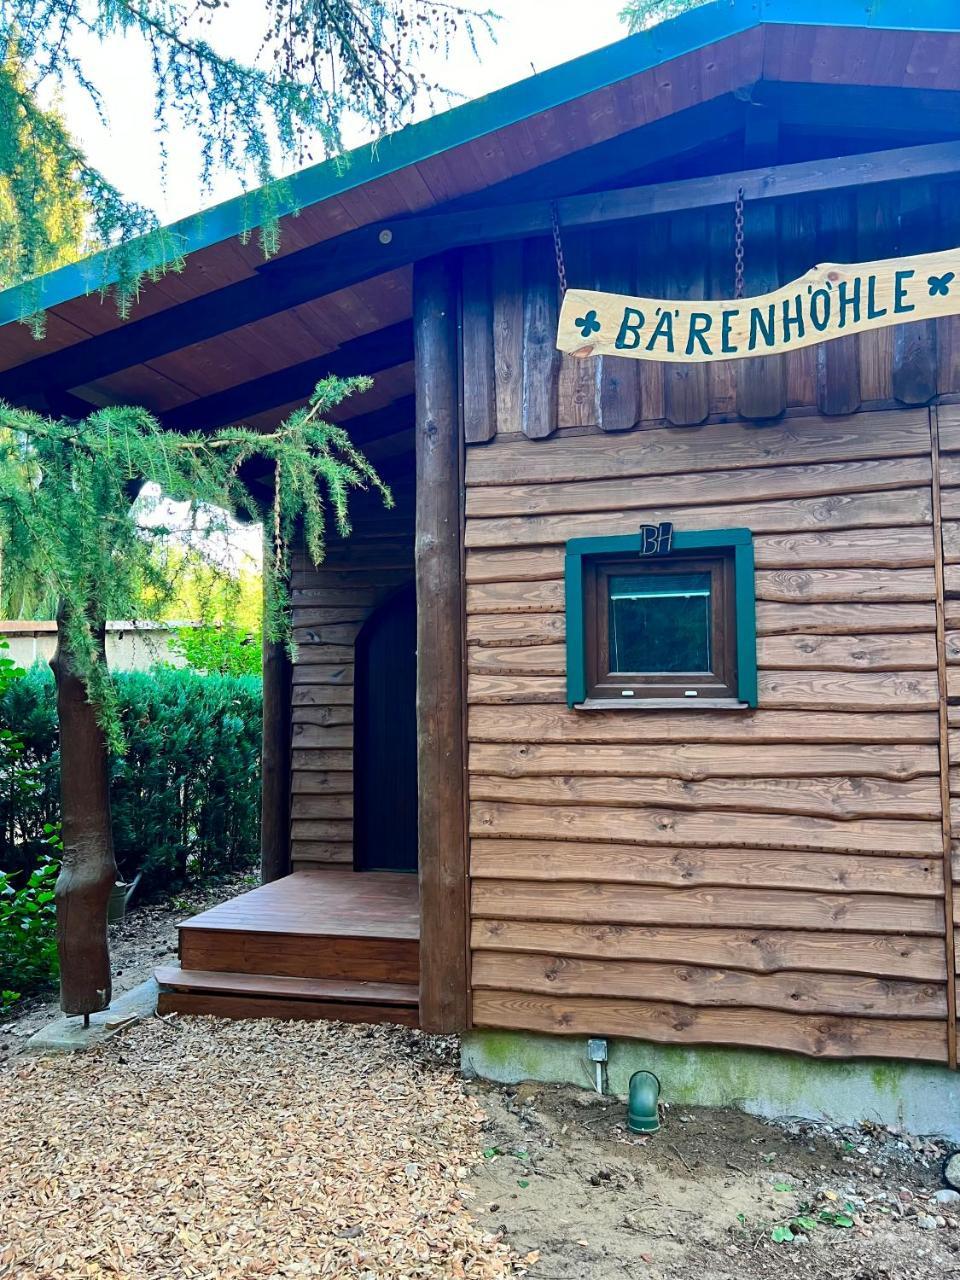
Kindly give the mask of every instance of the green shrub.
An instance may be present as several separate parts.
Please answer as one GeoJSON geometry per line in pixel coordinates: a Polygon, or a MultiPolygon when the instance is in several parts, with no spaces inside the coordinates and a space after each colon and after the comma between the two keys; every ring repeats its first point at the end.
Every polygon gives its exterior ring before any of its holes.
{"type": "Polygon", "coordinates": [[[49,831],[59,820],[58,736],[51,674],[48,668],[36,666],[25,673],[14,669],[13,678],[5,681],[0,671],[0,829],[3,835],[0,850],[0,869],[27,874],[49,856],[49,831]]]}
{"type": "MultiPolygon", "coordinates": [[[[33,841],[34,826],[43,810],[43,779],[34,754],[20,735],[8,727],[0,727],[0,793],[3,797],[3,841],[10,850],[20,850],[21,861],[37,864],[31,874],[13,865],[13,858],[5,871],[0,868],[0,1015],[22,996],[48,984],[58,973],[54,889],[59,865],[51,859],[51,850],[59,847],[59,833],[53,825],[39,820],[39,839],[33,841]]],[[[15,701],[26,674],[4,652],[10,646],[0,641],[0,698],[15,701]]]]}
{"type": "Polygon", "coordinates": [[[214,674],[260,676],[262,665],[262,644],[260,636],[234,624],[225,623],[221,625],[205,625],[179,628],[170,645],[172,651],[182,656],[193,670],[214,674]]]}
{"type": "Polygon", "coordinates": [[[14,878],[0,870],[0,1014],[24,995],[46,986],[58,977],[58,966],[54,888],[58,873],[58,865],[52,861],[46,861],[36,868],[19,888],[15,887],[14,878]]]}
{"type": "MultiPolygon", "coordinates": [[[[142,871],[145,890],[174,886],[245,868],[255,860],[259,843],[259,765],[261,722],[261,681],[251,676],[206,675],[187,669],[159,667],[147,672],[119,672],[115,676],[121,722],[128,746],[126,755],[113,761],[111,791],[116,858],[122,877],[129,881],[142,871]]],[[[29,796],[0,794],[0,819],[4,835],[0,866],[9,871],[32,871],[48,853],[46,827],[59,822],[57,734],[54,681],[49,669],[38,665],[0,694],[0,725],[17,734],[40,786],[29,796]]]]}
{"type": "Polygon", "coordinates": [[[259,677],[202,674],[186,669],[157,668],[148,672],[128,672],[117,678],[123,727],[128,740],[128,754],[114,762],[111,793],[116,856],[122,875],[128,880],[142,870],[148,886],[181,884],[250,866],[259,849],[259,778],[262,687],[259,677]]]}

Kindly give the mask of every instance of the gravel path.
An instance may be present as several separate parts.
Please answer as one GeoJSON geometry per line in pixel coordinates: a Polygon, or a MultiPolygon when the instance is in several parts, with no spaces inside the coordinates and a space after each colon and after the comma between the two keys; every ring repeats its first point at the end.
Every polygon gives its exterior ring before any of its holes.
{"type": "Polygon", "coordinates": [[[0,1073],[0,1277],[22,1280],[73,1280],[77,1277],[245,1279],[251,1277],[319,1276],[369,1280],[441,1277],[483,1280],[514,1275],[506,1246],[467,1213],[468,1180],[483,1147],[481,1106],[465,1092],[451,1062],[452,1043],[396,1028],[370,1028],[327,1023],[230,1022],[209,1018],[150,1020],[88,1055],[42,1060],[13,1059],[0,1073]]]}

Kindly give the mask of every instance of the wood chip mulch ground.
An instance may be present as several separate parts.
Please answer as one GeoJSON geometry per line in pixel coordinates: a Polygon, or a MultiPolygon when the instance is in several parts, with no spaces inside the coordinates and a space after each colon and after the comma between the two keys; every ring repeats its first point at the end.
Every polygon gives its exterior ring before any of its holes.
{"type": "Polygon", "coordinates": [[[498,1236],[482,1229],[468,1211],[470,1172],[481,1155],[483,1112],[456,1076],[449,1042],[394,1028],[321,1023],[239,1022],[197,1018],[145,1021],[93,1053],[41,1060],[15,1059],[0,1073],[0,1277],[21,1280],[73,1280],[77,1277],[194,1278],[205,1280],[314,1276],[370,1280],[444,1277],[483,1280],[514,1275],[508,1250],[498,1236]]]}

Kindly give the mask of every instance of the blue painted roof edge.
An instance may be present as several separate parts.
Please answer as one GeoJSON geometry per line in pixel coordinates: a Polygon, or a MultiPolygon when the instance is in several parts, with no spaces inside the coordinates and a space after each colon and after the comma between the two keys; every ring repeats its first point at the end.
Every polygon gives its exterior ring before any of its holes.
{"type": "MultiPolygon", "coordinates": [[[[951,32],[960,30],[960,11],[954,0],[716,0],[681,16],[407,127],[393,134],[296,173],[284,180],[283,196],[274,212],[282,217],[620,81],[675,58],[764,24],[809,25],[951,32]]],[[[109,249],[0,292],[0,326],[23,319],[28,312],[50,308],[116,282],[109,249]]],[[[258,192],[251,191],[179,220],[164,229],[183,256],[257,228],[250,211],[258,192]]]]}

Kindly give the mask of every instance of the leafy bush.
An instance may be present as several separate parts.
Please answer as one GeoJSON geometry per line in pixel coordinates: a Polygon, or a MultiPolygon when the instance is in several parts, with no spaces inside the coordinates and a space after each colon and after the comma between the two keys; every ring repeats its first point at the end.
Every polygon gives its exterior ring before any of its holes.
{"type": "MultiPolygon", "coordinates": [[[[12,865],[0,873],[0,1013],[4,1012],[24,994],[45,985],[58,975],[54,889],[59,867],[50,857],[50,849],[60,847],[57,828],[41,821],[37,848],[43,855],[38,865],[19,888],[16,881],[23,878],[12,865]]],[[[0,730],[0,792],[5,800],[3,836],[9,849],[24,848],[24,836],[42,811],[42,779],[33,754],[19,734],[4,726],[0,730]]],[[[3,652],[10,646],[0,641],[0,699],[14,698],[26,673],[3,652]]]]}
{"type": "Polygon", "coordinates": [[[221,625],[207,625],[179,628],[170,646],[172,651],[182,656],[193,670],[212,674],[260,676],[262,664],[262,643],[259,637],[236,625],[225,623],[221,625]]]}
{"type": "MultiPolygon", "coordinates": [[[[191,670],[159,667],[147,672],[121,672],[114,675],[121,724],[128,746],[126,755],[113,761],[111,792],[116,857],[122,877],[129,881],[142,871],[146,890],[178,885],[250,866],[256,857],[259,841],[259,762],[261,723],[261,681],[251,676],[204,675],[191,670]]],[[[46,826],[59,822],[57,734],[54,681],[49,668],[37,666],[0,693],[0,725],[18,734],[40,787],[27,797],[6,791],[0,797],[0,821],[4,835],[0,867],[31,872],[48,855],[46,826]]]]}
{"type": "Polygon", "coordinates": [[[58,865],[52,861],[46,861],[34,870],[21,887],[15,887],[14,878],[0,870],[0,997],[0,1014],[24,995],[47,985],[58,976],[58,966],[54,888],[58,873],[58,865]]]}
{"type": "Polygon", "coordinates": [[[0,868],[8,872],[28,874],[49,856],[49,831],[59,821],[57,729],[50,669],[35,666],[26,673],[14,667],[9,659],[0,658],[0,832],[0,868]]]}
{"type": "Polygon", "coordinates": [[[258,677],[202,674],[189,670],[157,668],[149,672],[128,672],[117,678],[123,727],[128,743],[127,755],[114,762],[111,793],[116,856],[123,877],[129,879],[142,870],[148,885],[179,884],[250,866],[259,849],[259,775],[262,687],[258,677]]]}

